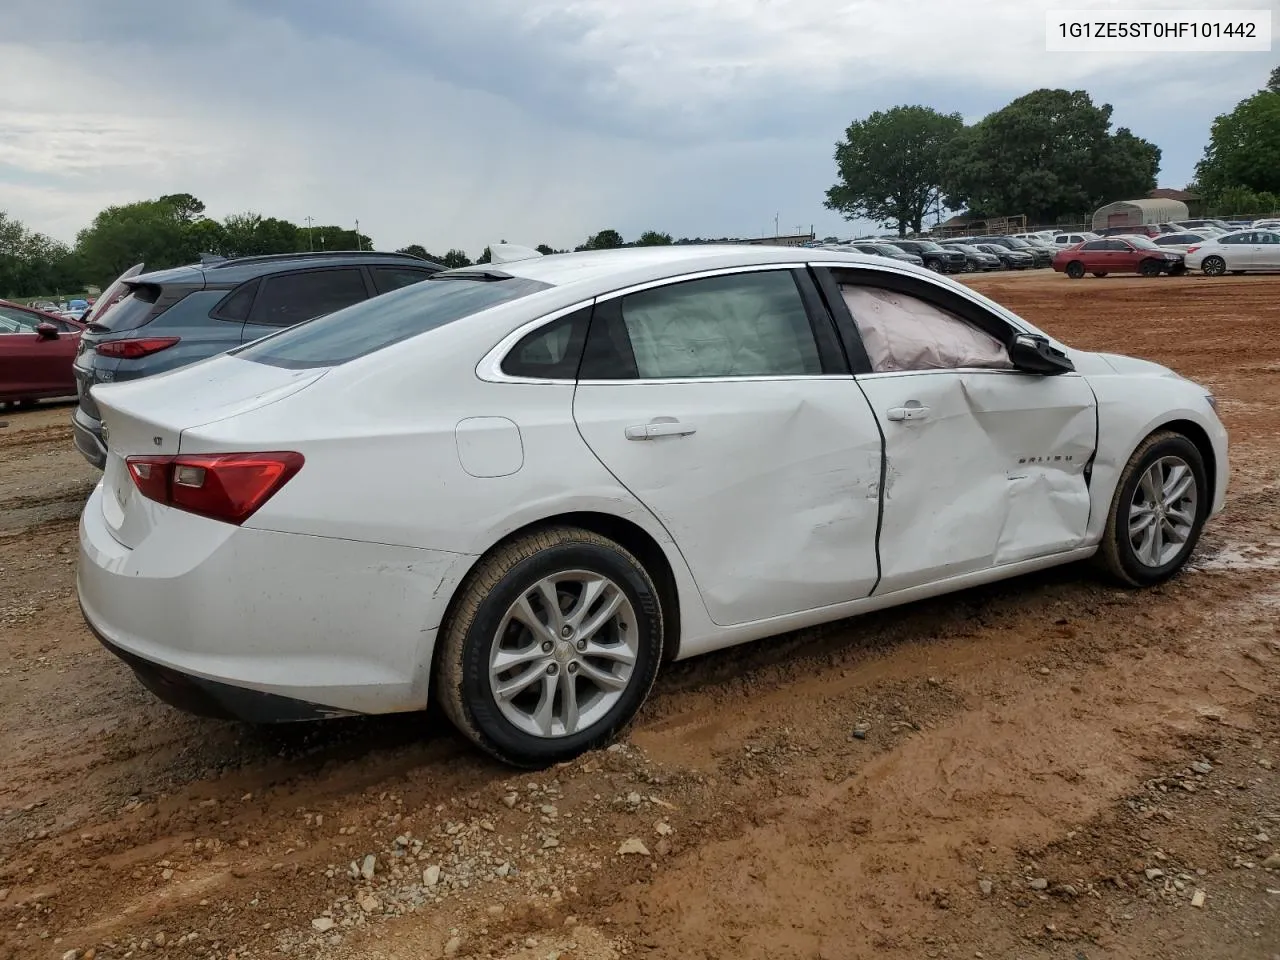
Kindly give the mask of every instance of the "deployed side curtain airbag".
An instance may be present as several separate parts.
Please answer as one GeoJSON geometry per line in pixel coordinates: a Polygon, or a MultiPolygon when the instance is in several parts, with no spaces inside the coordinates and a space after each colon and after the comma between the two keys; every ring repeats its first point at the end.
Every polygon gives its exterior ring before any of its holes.
{"type": "Polygon", "coordinates": [[[641,292],[625,298],[622,309],[623,319],[634,352],[638,375],[642,378],[702,377],[821,374],[821,364],[804,306],[789,270],[713,278],[641,292]]]}
{"type": "Polygon", "coordinates": [[[948,312],[917,298],[886,289],[842,284],[839,290],[854,319],[875,372],[935,369],[977,368],[1012,369],[1007,352],[999,341],[948,312]]]}

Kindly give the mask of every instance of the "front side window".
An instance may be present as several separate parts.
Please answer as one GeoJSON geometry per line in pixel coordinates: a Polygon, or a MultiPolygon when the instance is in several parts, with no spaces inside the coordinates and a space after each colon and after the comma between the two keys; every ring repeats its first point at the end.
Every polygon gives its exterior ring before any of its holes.
{"type": "Polygon", "coordinates": [[[27,312],[0,307],[0,333],[13,333],[34,332],[35,328],[40,321],[27,312]]]}
{"type": "Polygon", "coordinates": [[[626,296],[597,308],[583,362],[582,379],[664,379],[822,375],[822,363],[809,317],[791,270],[769,270],[672,283],[626,296]]]}
{"type": "Polygon", "coordinates": [[[840,284],[841,295],[853,316],[874,373],[970,368],[1012,369],[1005,346],[989,334],[976,328],[951,312],[919,298],[892,290],[852,284],[840,284]]]}
{"type": "Polygon", "coordinates": [[[280,326],[288,326],[336,311],[367,298],[368,294],[361,271],[357,267],[270,276],[266,278],[253,306],[251,323],[280,326]]]}
{"type": "Polygon", "coordinates": [[[1255,238],[1254,242],[1260,244],[1276,244],[1280,243],[1280,236],[1275,233],[1261,231],[1254,234],[1255,238]]]}

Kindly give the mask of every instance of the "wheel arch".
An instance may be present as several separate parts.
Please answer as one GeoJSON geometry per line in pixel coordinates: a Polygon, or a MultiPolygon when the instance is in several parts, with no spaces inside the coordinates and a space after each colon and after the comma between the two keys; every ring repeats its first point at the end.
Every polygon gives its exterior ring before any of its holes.
{"type": "MultiPolygon", "coordinates": [[[[441,619],[441,630],[448,623],[471,575],[484,560],[510,543],[542,530],[554,527],[576,527],[609,538],[634,555],[645,567],[657,588],[663,612],[663,663],[675,659],[678,653],[681,624],[680,596],[674,568],[664,548],[652,534],[634,521],[608,513],[592,510],[578,510],[553,514],[527,522],[503,535],[480,554],[457,576],[441,619]]],[[[428,683],[434,686],[442,644],[436,642],[432,651],[428,683]]]]}
{"type": "Polygon", "coordinates": [[[1207,503],[1214,504],[1217,493],[1216,485],[1218,464],[1215,448],[1207,432],[1200,424],[1188,419],[1176,419],[1160,424],[1150,431],[1141,439],[1135,449],[1154,433],[1164,431],[1174,432],[1185,436],[1199,451],[1204,461],[1208,490],[1207,503]]]}

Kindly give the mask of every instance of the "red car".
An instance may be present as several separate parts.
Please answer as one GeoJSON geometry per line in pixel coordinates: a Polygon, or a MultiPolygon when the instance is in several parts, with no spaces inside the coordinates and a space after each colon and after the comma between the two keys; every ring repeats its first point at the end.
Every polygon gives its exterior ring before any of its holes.
{"type": "Polygon", "coordinates": [[[82,323],[0,300],[0,404],[27,406],[42,398],[76,396],[72,365],[84,327],[82,323]]]}
{"type": "Polygon", "coordinates": [[[1183,255],[1159,246],[1146,237],[1126,236],[1090,240],[1059,251],[1054,257],[1053,268],[1073,279],[1080,279],[1087,272],[1102,278],[1110,273],[1137,273],[1143,276],[1157,276],[1161,274],[1180,275],[1186,271],[1183,255]]]}

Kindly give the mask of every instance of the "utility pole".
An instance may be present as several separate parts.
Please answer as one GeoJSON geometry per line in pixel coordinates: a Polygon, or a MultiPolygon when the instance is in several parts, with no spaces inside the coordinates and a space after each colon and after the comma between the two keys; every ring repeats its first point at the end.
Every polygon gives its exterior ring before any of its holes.
{"type": "Polygon", "coordinates": [[[314,253],[314,244],[312,227],[313,223],[313,219],[310,215],[305,218],[308,229],[308,234],[309,250],[314,253]]]}
{"type": "Polygon", "coordinates": [[[779,222],[780,212],[775,212],[775,230],[774,234],[775,238],[779,235],[779,222]]]}
{"type": "Polygon", "coordinates": [[[356,244],[358,252],[361,248],[361,244],[359,224],[358,217],[355,221],[356,244]]]}

